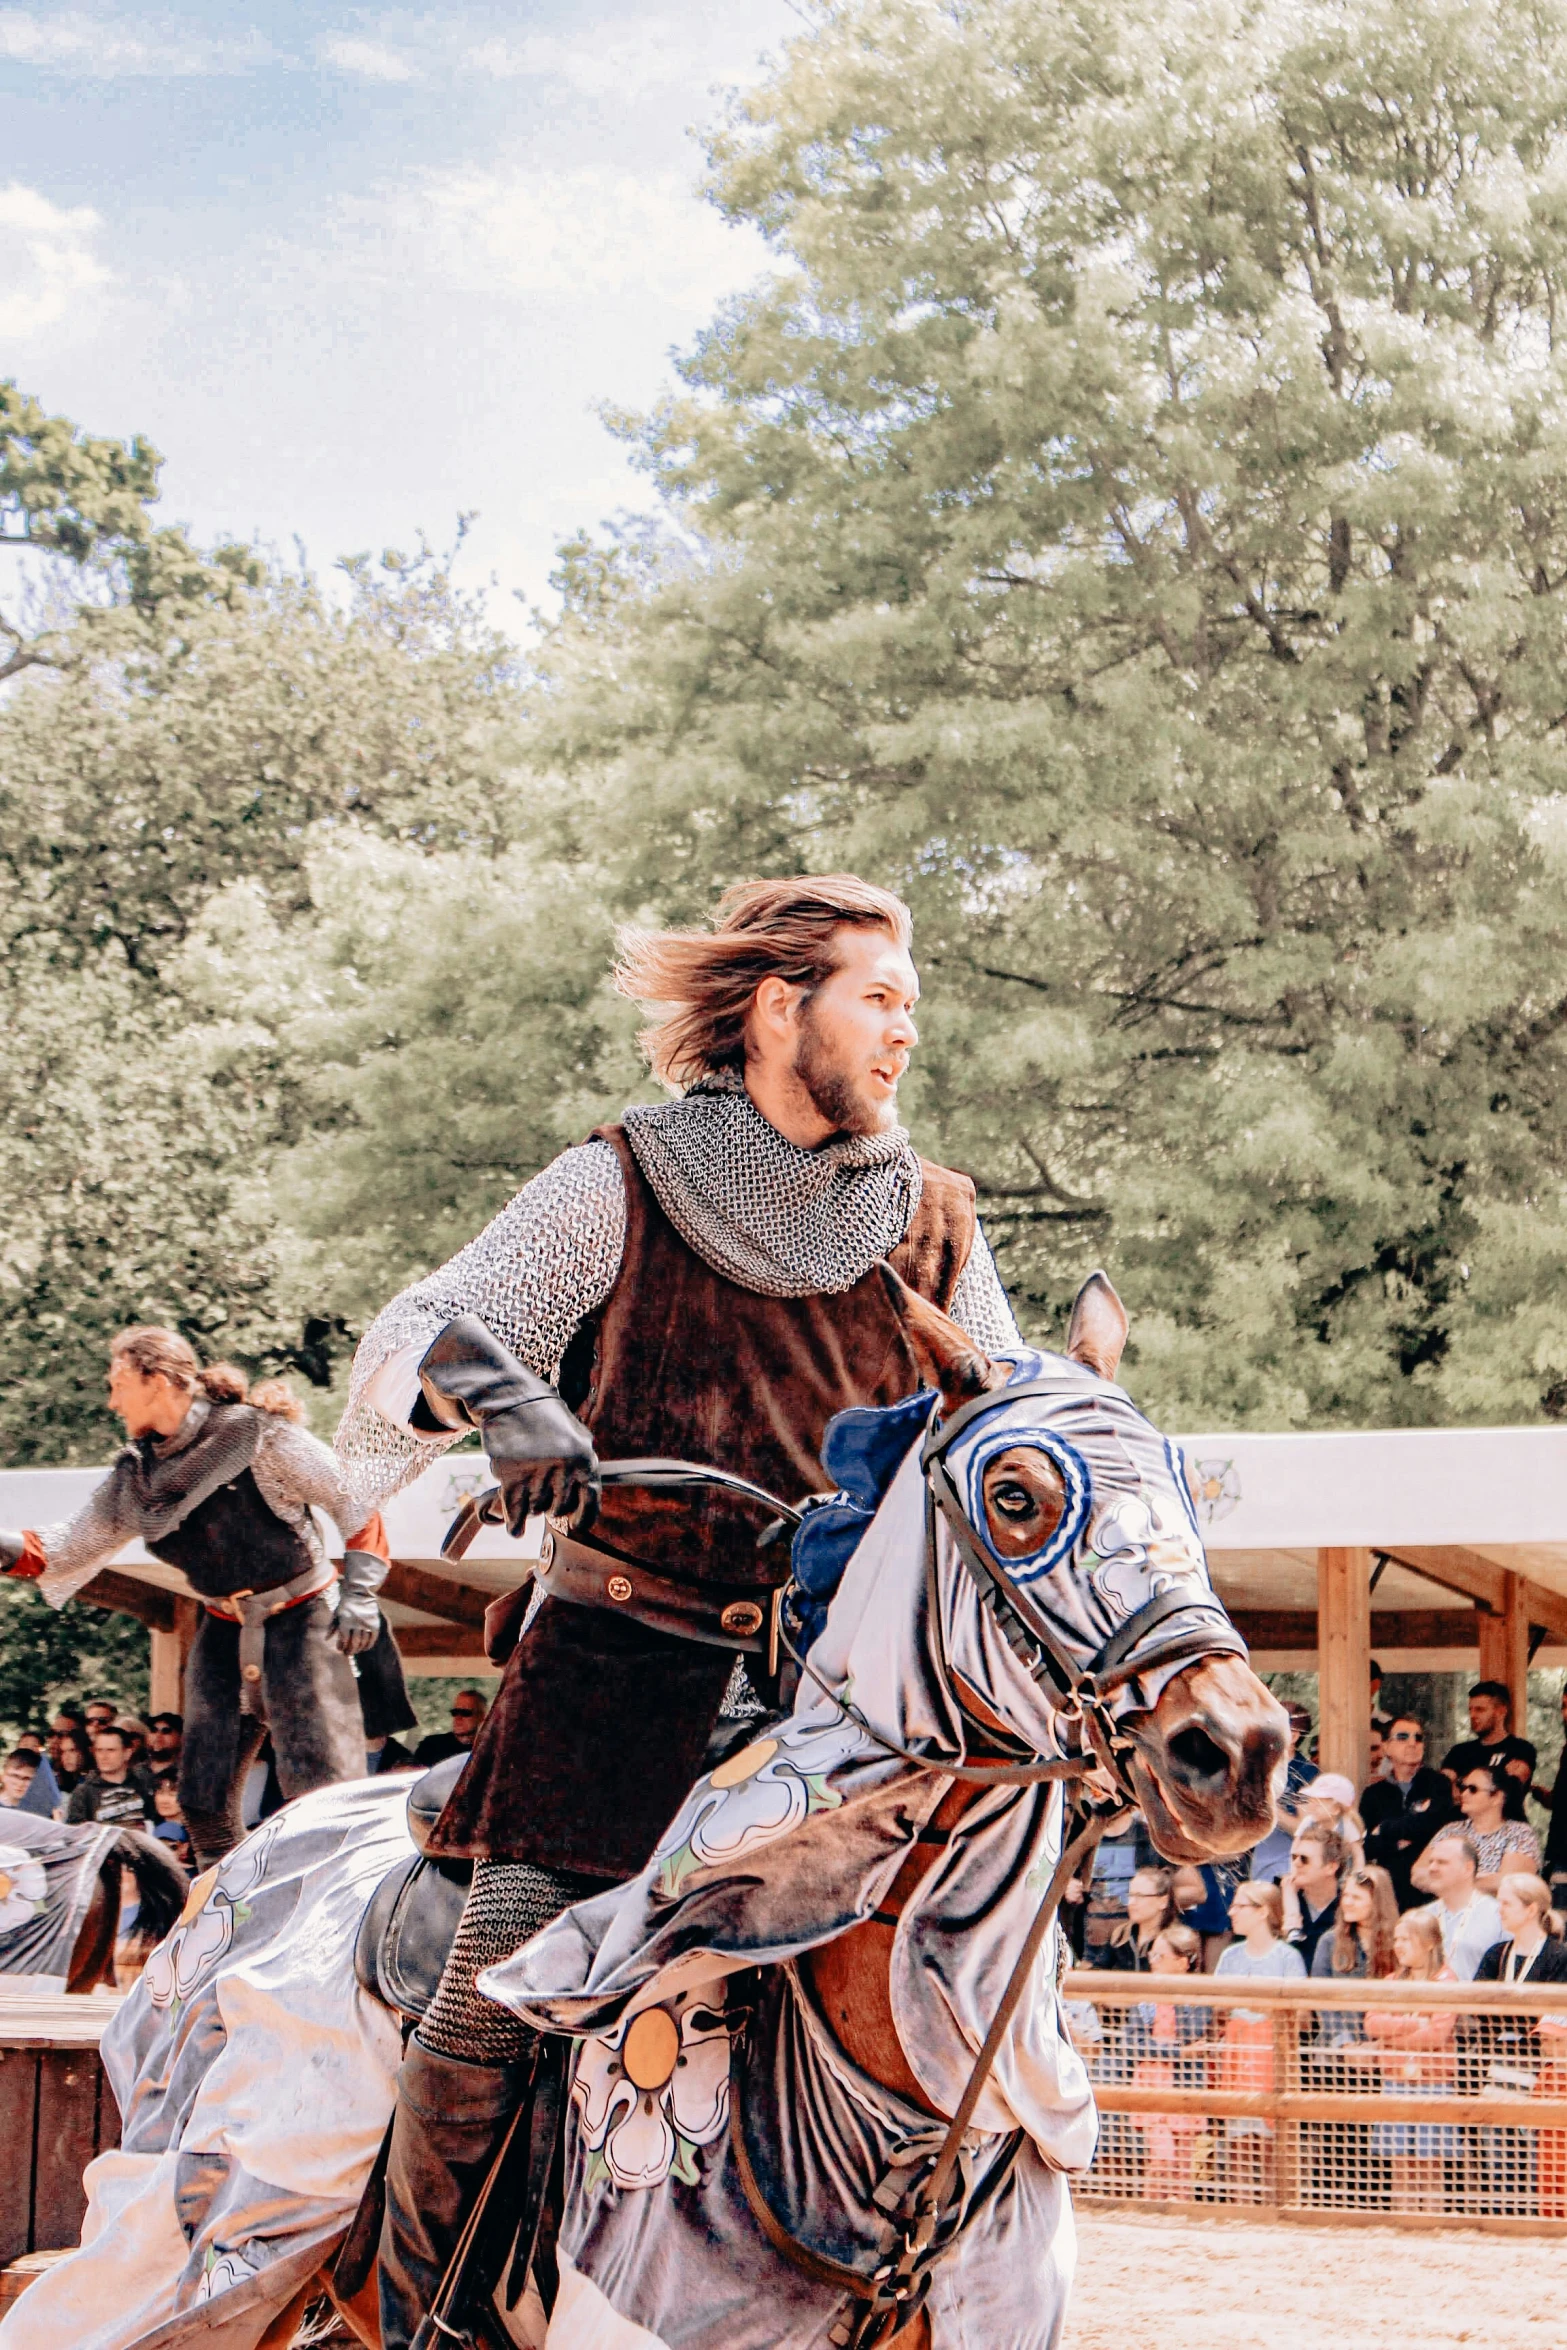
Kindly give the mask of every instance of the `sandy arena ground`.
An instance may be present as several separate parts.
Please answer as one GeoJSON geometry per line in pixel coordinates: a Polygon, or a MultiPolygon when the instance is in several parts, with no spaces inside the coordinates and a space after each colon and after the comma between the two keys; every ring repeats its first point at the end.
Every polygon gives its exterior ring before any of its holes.
{"type": "Polygon", "coordinates": [[[1456,2231],[1448,2235],[1380,2228],[1342,2228],[1098,2213],[1078,2207],[1079,2275],[1064,2350],[1290,2350],[1447,2350],[1462,2343],[1514,2350],[1560,2350],[1567,2341],[1567,2241],[1456,2231]]]}

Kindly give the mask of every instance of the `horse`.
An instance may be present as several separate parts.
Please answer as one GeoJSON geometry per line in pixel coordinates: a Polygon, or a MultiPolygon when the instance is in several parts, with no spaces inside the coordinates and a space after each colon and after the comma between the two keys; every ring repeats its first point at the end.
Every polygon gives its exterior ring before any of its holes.
{"type": "MultiPolygon", "coordinates": [[[[840,1415],[822,1455],[854,1539],[823,1627],[801,1654],[795,1703],[699,1779],[638,1878],[566,1912],[480,1984],[572,2053],[557,2235],[524,2243],[475,2316],[473,2339],[588,2350],[801,2350],[828,2340],[926,2350],[976,2338],[1044,2350],[1057,2341],[1073,2262],[1067,2175],[1091,2161],[1096,2123],[1087,2077],[1060,2024],[1053,1974],[1053,1898],[1095,1831],[1066,1842],[1064,1784],[1109,1809],[1136,1796],[1158,1849],[1176,1861],[1240,1853],[1270,1827],[1287,1726],[1212,1592],[1183,1462],[1115,1382],[1127,1317],[1098,1275],[1079,1293],[1064,1353],[986,1357],[933,1306],[896,1297],[931,1391],[900,1406],[840,1415]]],[[[396,1780],[323,1789],[286,1808],[219,1865],[104,2036],[135,2178],[91,2165],[84,2248],[35,2285],[0,2326],[0,2350],[170,2350],[187,2340],[239,2350],[288,2341],[295,2316],[330,2273],[395,2093],[398,2023],[352,1976],[351,1951],[367,1902],[412,1849],[396,1780]]],[[[371,2293],[338,2302],[359,2341],[378,2342],[371,2293]]]]}
{"type": "Polygon", "coordinates": [[[62,1824],[30,1813],[0,1807],[0,1987],[88,1993],[101,1984],[114,1987],[117,1930],[125,1892],[134,1891],[136,1899],[135,1946],[149,1952],[175,1924],[189,1888],[186,1876],[162,1842],[131,1829],[95,1823],[62,1824]]]}

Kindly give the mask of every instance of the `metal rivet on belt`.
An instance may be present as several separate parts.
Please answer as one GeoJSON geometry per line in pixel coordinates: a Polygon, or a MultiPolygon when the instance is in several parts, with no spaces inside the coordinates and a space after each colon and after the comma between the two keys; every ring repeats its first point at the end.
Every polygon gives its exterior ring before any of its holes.
{"type": "Polygon", "coordinates": [[[247,1663],[242,1668],[243,1677],[248,1681],[255,1682],[260,1680],[262,1676],[262,1667],[252,1663],[247,1663]]]}
{"type": "Polygon", "coordinates": [[[632,1597],[633,1587],[631,1580],[623,1574],[614,1574],[608,1580],[606,1586],[608,1596],[617,1603],[624,1603],[632,1597]]]}

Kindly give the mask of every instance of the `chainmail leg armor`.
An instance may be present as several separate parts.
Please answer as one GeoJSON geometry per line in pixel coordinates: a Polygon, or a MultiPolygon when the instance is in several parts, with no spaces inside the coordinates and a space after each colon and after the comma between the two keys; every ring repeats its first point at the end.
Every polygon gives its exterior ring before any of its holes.
{"type": "Polygon", "coordinates": [[[504,2064],[524,2058],[536,2037],[529,2026],[476,1989],[477,1972],[513,1955],[521,1945],[573,1903],[603,1890],[607,1880],[574,1872],[548,1870],[528,1864],[480,1860],[475,1863],[472,1884],[440,1984],[414,2036],[430,2053],[474,2064],[504,2064]]]}

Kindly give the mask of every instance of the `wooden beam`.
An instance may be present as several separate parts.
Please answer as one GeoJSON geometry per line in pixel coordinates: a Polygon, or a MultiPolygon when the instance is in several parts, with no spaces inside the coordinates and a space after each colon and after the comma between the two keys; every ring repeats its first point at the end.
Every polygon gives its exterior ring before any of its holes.
{"type": "Polygon", "coordinates": [[[394,1637],[403,1656],[411,1658],[448,1657],[458,1660],[483,1661],[482,1641],[472,1627],[451,1624],[394,1626],[394,1637]]]}
{"type": "Polygon", "coordinates": [[[1509,1570],[1505,1575],[1504,1607],[1498,1614],[1486,1613],[1480,1617],[1479,1659],[1480,1677],[1500,1682],[1508,1689],[1512,1708],[1512,1720],[1522,1735],[1528,1724],[1528,1657],[1529,1623],[1525,1579],[1509,1570]]]}
{"type": "Polygon", "coordinates": [[[175,1595],[157,1586],[144,1583],[111,1569],[101,1569],[76,1595],[89,1604],[129,1614],[153,1630],[172,1631],[175,1626],[175,1595]]]}
{"type": "Polygon", "coordinates": [[[482,1628],[485,1609],[493,1595],[414,1566],[394,1560],[381,1591],[388,1600],[439,1617],[444,1621],[482,1628]]]}
{"type": "MultiPolygon", "coordinates": [[[[1519,1576],[1462,1546],[1388,1549],[1383,1546],[1383,1555],[1442,1587],[1469,1597],[1478,1607],[1500,1617],[1508,1610],[1510,1582],[1521,1588],[1525,1621],[1540,1627],[1554,1641],[1567,1640],[1567,1597],[1541,1584],[1519,1576]]],[[[1504,1678],[1500,1673],[1484,1677],[1504,1678]]]]}
{"type": "Polygon", "coordinates": [[[1368,1547],[1322,1548],[1318,1553],[1319,1758],[1323,1768],[1347,1775],[1357,1790],[1365,1785],[1369,1772],[1370,1693],[1369,1664],[1371,1653],[1370,1590],[1372,1555],[1368,1547]]]}
{"type": "MultiPolygon", "coordinates": [[[[1374,1611],[1371,1616],[1372,1651],[1406,1649],[1446,1649],[1470,1655],[1476,1654],[1481,1616],[1473,1609],[1374,1611]]],[[[1314,1652],[1317,1647],[1317,1618],[1311,1611],[1233,1608],[1228,1612],[1250,1647],[1264,1650],[1314,1652]]]]}
{"type": "Polygon", "coordinates": [[[1378,1544],[1379,1553],[1445,1589],[1451,1590],[1496,1613],[1504,1606],[1506,1570],[1463,1546],[1392,1548],[1378,1544]]]}

